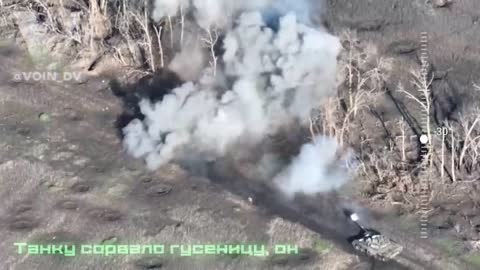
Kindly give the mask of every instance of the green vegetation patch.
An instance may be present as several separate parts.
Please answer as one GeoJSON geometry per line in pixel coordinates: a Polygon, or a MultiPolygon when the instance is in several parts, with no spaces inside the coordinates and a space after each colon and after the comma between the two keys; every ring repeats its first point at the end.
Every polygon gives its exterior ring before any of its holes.
{"type": "Polygon", "coordinates": [[[333,247],[333,245],[329,242],[325,240],[321,239],[317,239],[314,243],[314,250],[321,255],[324,255],[329,253],[333,247]]]}
{"type": "Polygon", "coordinates": [[[465,255],[464,258],[466,261],[474,266],[478,267],[479,270],[480,268],[480,253],[475,253],[473,254],[465,255]]]}
{"type": "Polygon", "coordinates": [[[435,241],[438,246],[448,253],[453,256],[457,256],[463,254],[464,254],[464,247],[463,243],[457,240],[449,239],[445,238],[443,239],[439,239],[435,241]]]}

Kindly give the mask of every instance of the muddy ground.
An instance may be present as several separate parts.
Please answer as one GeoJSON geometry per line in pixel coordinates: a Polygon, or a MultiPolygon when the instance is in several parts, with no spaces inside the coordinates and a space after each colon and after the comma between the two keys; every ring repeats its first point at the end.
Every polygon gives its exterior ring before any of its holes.
{"type": "MultiPolygon", "coordinates": [[[[35,82],[14,82],[11,76],[23,69],[18,63],[23,54],[15,50],[2,49],[0,77],[0,236],[0,269],[479,269],[460,260],[463,245],[452,247],[460,237],[454,233],[456,224],[469,221],[463,213],[469,209],[468,217],[478,216],[476,206],[479,202],[472,195],[468,201],[454,199],[464,197],[467,187],[454,189],[457,193],[441,202],[437,216],[432,216],[430,240],[420,239],[417,217],[406,214],[401,216],[390,208],[373,203],[364,198],[348,198],[348,192],[286,202],[276,198],[268,187],[228,170],[228,162],[213,163],[209,175],[197,176],[173,164],[155,172],[148,172],[140,161],[134,160],[123,153],[114,123],[122,110],[120,101],[111,94],[107,77],[92,77],[77,83],[35,82]],[[14,242],[75,243],[79,244],[120,243],[142,244],[153,243],[181,243],[262,242],[272,246],[276,243],[286,243],[299,246],[301,251],[299,255],[258,257],[204,256],[192,258],[186,257],[134,255],[104,256],[86,255],[69,258],[61,256],[36,256],[17,253],[14,242]],[[341,206],[355,203],[371,207],[371,224],[405,246],[406,250],[396,262],[382,264],[354,253],[345,240],[354,229],[341,214],[341,206]]],[[[450,6],[437,8],[427,1],[344,0],[330,1],[325,19],[330,29],[336,33],[348,28],[357,29],[360,38],[371,42],[397,61],[398,75],[391,80],[392,88],[401,79],[407,67],[417,61],[420,32],[428,31],[430,39],[429,48],[430,58],[435,69],[447,73],[438,83],[449,86],[444,90],[459,96],[468,91],[480,70],[479,47],[480,29],[477,24],[480,2],[473,0],[454,1],[450,6]]],[[[348,188],[355,189],[358,183],[353,181],[348,188]]],[[[391,110],[392,115],[399,113],[391,110]]]]}

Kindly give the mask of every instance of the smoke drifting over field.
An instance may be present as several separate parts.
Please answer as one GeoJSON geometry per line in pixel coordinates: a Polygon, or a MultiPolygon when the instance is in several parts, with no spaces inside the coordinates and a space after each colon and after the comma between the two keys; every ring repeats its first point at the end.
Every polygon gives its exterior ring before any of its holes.
{"type": "Polygon", "coordinates": [[[274,180],[281,191],[289,197],[293,197],[298,192],[309,194],[313,194],[338,188],[345,183],[348,178],[348,168],[345,163],[339,162],[337,155],[339,147],[334,139],[322,136],[317,136],[312,143],[306,144],[302,146],[300,153],[285,170],[278,174],[274,180]]]}
{"type": "MultiPolygon", "coordinates": [[[[210,66],[204,67],[199,80],[187,82],[165,95],[161,101],[154,103],[146,99],[141,100],[139,107],[145,118],[132,120],[123,130],[125,147],[129,153],[138,158],[144,158],[149,168],[154,169],[173,160],[180,160],[197,156],[210,160],[235,153],[235,148],[247,141],[249,146],[261,143],[265,138],[294,123],[306,124],[313,109],[321,105],[323,100],[335,91],[336,58],[341,47],[338,39],[320,28],[310,26],[309,1],[262,1],[166,0],[156,0],[153,15],[155,19],[178,15],[181,7],[183,12],[193,14],[199,27],[207,29],[214,25],[225,34],[223,41],[224,52],[219,58],[215,77],[210,66]]],[[[296,192],[313,193],[332,189],[345,182],[346,176],[331,169],[338,146],[331,138],[318,138],[319,143],[305,145],[294,162],[276,177],[279,189],[290,195],[296,192]]],[[[182,59],[188,60],[183,51],[182,59]]]]}

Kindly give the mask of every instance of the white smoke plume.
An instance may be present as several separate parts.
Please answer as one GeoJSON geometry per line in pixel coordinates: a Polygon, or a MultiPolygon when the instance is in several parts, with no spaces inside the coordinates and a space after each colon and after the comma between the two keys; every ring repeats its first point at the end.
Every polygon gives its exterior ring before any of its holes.
{"type": "Polygon", "coordinates": [[[177,15],[180,10],[186,8],[188,9],[190,5],[190,1],[188,0],[155,0],[154,5],[154,9],[152,15],[153,18],[157,21],[165,17],[172,17],[177,15]]]}
{"type": "Polygon", "coordinates": [[[182,80],[187,81],[192,81],[197,80],[201,77],[204,66],[206,62],[207,58],[203,50],[202,45],[199,39],[195,40],[191,39],[186,41],[185,41],[182,48],[175,56],[171,61],[168,66],[169,69],[177,74],[182,80]]]}
{"type": "MultiPolygon", "coordinates": [[[[181,12],[184,14],[193,14],[198,25],[204,29],[208,29],[213,26],[222,29],[226,28],[232,23],[232,19],[236,18],[239,13],[251,11],[260,11],[267,20],[291,12],[295,13],[299,21],[303,23],[309,23],[311,11],[311,0],[244,0],[240,1],[224,0],[155,0],[152,15],[153,19],[158,21],[166,17],[173,17],[178,16],[181,12]]],[[[321,5],[321,1],[315,1],[315,5],[321,5]]]]}
{"type": "Polygon", "coordinates": [[[298,156],[293,160],[291,164],[276,176],[274,180],[280,190],[287,196],[291,198],[297,193],[310,194],[337,189],[343,185],[349,179],[349,161],[351,153],[347,153],[343,156],[339,155],[341,151],[340,147],[333,138],[322,136],[317,136],[312,143],[303,145],[298,156]]]}
{"type": "Polygon", "coordinates": [[[223,0],[154,0],[154,9],[152,15],[153,19],[157,21],[168,16],[173,17],[178,16],[181,11],[184,14],[193,14],[198,25],[205,29],[209,29],[212,25],[219,28],[224,28],[228,26],[237,13],[247,11],[259,10],[267,6],[271,0],[245,0],[241,1],[223,0]]]}
{"type": "MultiPolygon", "coordinates": [[[[336,59],[341,47],[338,39],[323,30],[311,27],[307,18],[308,6],[305,1],[260,1],[198,0],[186,1],[156,0],[156,16],[174,16],[178,7],[193,9],[198,24],[202,27],[213,23],[227,25],[221,18],[236,14],[233,28],[224,29],[225,36],[223,40],[224,52],[219,63],[217,76],[212,78],[210,66],[205,68],[201,79],[185,83],[164,97],[162,101],[155,103],[145,99],[140,102],[140,108],[145,117],[143,121],[135,118],[124,130],[124,147],[135,157],[145,159],[148,167],[154,169],[173,160],[180,160],[194,153],[207,159],[220,157],[234,151],[234,147],[242,141],[247,141],[253,145],[258,144],[269,135],[294,122],[306,123],[312,110],[321,105],[323,100],[335,91],[336,59]],[[268,24],[277,15],[278,21],[274,31],[268,24]],[[293,12],[284,13],[289,5],[297,7],[293,12]]],[[[339,186],[346,178],[332,180],[331,177],[342,178],[340,174],[336,175],[327,169],[338,147],[332,139],[322,139],[320,145],[305,145],[300,155],[276,180],[284,193],[328,190],[339,186]],[[311,174],[308,178],[302,172],[311,174]]]]}

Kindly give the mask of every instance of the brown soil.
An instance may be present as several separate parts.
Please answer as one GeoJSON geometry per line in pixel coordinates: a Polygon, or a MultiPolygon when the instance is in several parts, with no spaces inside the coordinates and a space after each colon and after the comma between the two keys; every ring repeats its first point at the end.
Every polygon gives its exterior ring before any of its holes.
{"type": "MultiPolygon", "coordinates": [[[[0,258],[6,269],[370,269],[477,269],[460,260],[457,246],[453,251],[438,244],[438,240],[461,243],[458,249],[471,251],[478,238],[480,223],[478,219],[480,200],[475,182],[448,185],[432,204],[429,240],[420,240],[416,217],[412,209],[395,205],[390,198],[377,200],[358,196],[354,191],[362,189],[362,182],[353,181],[344,193],[301,199],[292,203],[279,200],[267,187],[237,173],[230,175],[223,171],[222,164],[208,177],[198,177],[174,164],[155,172],[148,172],[140,162],[125,155],[115,129],[115,122],[122,109],[120,102],[109,92],[107,77],[90,77],[75,83],[31,82],[14,82],[11,77],[23,68],[20,61],[24,56],[9,47],[2,47],[0,63],[0,153],[0,258]],[[122,256],[79,256],[71,258],[17,254],[13,242],[42,242],[95,243],[109,241],[138,244],[153,243],[194,243],[253,242],[298,244],[301,249],[301,254],[289,257],[233,257],[211,256],[196,258],[157,257],[136,255],[122,256]],[[371,225],[402,244],[406,250],[396,261],[384,264],[374,262],[352,251],[345,239],[352,228],[339,213],[342,205],[362,205],[371,207],[371,225]],[[318,251],[318,241],[334,245],[328,252],[318,251]]],[[[405,1],[364,0],[360,1],[328,1],[328,10],[325,20],[333,32],[339,33],[348,28],[356,30],[360,38],[377,46],[383,55],[395,58],[396,70],[387,86],[394,88],[411,65],[418,65],[419,32],[428,31],[430,60],[439,77],[437,88],[449,95],[466,96],[480,71],[479,54],[480,29],[478,25],[480,3],[475,0],[464,0],[440,7],[423,0],[405,1]]],[[[402,97],[394,97],[385,106],[386,121],[399,115],[392,102],[402,97]]],[[[444,110],[440,99],[440,117],[451,112],[444,110]]]]}

